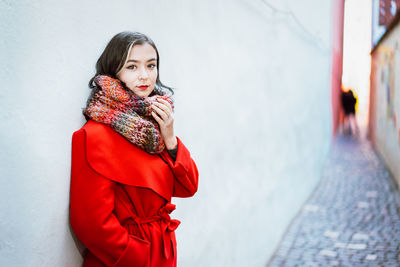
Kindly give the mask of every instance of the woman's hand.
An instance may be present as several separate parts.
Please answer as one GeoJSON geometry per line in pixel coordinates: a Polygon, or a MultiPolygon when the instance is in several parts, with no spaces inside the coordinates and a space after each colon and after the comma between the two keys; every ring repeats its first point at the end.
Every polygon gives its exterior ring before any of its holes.
{"type": "Polygon", "coordinates": [[[161,98],[157,98],[157,100],[153,102],[152,109],[153,109],[152,114],[154,118],[158,123],[160,127],[161,134],[167,149],[169,150],[174,149],[177,145],[177,140],[174,134],[173,124],[174,120],[174,116],[171,104],[167,101],[161,98]]]}

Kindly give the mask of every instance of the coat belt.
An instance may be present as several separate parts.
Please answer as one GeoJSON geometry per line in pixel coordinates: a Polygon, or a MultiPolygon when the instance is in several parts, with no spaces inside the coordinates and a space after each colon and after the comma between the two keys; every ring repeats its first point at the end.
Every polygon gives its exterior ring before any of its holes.
{"type": "MultiPolygon", "coordinates": [[[[169,202],[160,209],[158,211],[155,215],[147,217],[143,217],[133,216],[132,219],[134,222],[134,224],[137,224],[142,235],[144,238],[144,230],[141,224],[145,224],[157,221],[161,221],[161,227],[163,246],[164,257],[169,260],[171,248],[171,242],[172,238],[171,235],[173,231],[177,228],[181,221],[175,219],[171,219],[169,214],[174,210],[176,206],[169,202]]],[[[125,225],[133,224],[131,223],[126,223],[125,225]]],[[[173,252],[176,256],[176,251],[173,252]]],[[[175,250],[174,245],[173,248],[175,250]]]]}

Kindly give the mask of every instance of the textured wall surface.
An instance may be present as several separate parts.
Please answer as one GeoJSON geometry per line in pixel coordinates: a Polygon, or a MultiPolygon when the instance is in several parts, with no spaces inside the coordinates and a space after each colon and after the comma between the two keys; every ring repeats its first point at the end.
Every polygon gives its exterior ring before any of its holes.
{"type": "Polygon", "coordinates": [[[111,37],[122,30],[135,30],[148,34],[157,44],[161,57],[161,81],[176,88],[176,133],[190,150],[199,167],[200,184],[198,193],[192,199],[176,199],[177,209],[172,216],[183,221],[177,230],[179,266],[265,266],[287,226],[318,181],[321,167],[329,147],[331,132],[330,92],[332,17],[330,0],[268,0],[143,1],[20,1],[2,0],[0,4],[2,81],[0,93],[0,196],[0,266],[79,266],[82,260],[74,241],[68,223],[71,135],[85,123],[81,111],[89,93],[87,82],[94,73],[95,62],[111,37]]]}
{"type": "Polygon", "coordinates": [[[398,184],[400,185],[400,117],[400,85],[398,76],[400,63],[400,27],[398,24],[387,37],[379,45],[372,54],[370,114],[370,135],[375,147],[383,158],[391,171],[398,184]]]}

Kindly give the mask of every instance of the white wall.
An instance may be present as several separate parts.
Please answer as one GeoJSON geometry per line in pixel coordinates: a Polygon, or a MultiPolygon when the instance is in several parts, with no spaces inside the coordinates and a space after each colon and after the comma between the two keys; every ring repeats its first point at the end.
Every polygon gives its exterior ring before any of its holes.
{"type": "Polygon", "coordinates": [[[265,266],[288,224],[318,181],[321,167],[328,149],[331,135],[330,94],[331,0],[231,1],[227,0],[181,1],[115,1],[0,1],[1,19],[1,60],[3,67],[1,74],[0,167],[1,175],[0,194],[0,266],[77,266],[82,262],[68,226],[68,206],[71,136],[84,122],[81,110],[89,93],[87,83],[93,74],[95,62],[111,37],[122,30],[136,30],[147,34],[157,43],[161,56],[161,80],[176,89],[176,131],[191,151],[200,171],[199,192],[191,199],[176,199],[177,209],[173,215],[183,222],[177,230],[179,257],[178,266],[265,266]]]}

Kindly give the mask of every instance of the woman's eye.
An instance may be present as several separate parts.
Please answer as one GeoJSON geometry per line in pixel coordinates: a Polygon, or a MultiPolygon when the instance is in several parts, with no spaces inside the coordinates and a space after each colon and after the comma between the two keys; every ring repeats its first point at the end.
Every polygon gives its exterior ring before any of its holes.
{"type": "Polygon", "coordinates": [[[132,70],[137,68],[136,67],[135,65],[130,65],[132,66],[128,66],[127,68],[132,70]]]}
{"type": "Polygon", "coordinates": [[[149,64],[148,67],[152,69],[156,67],[156,65],[154,64],[149,64]]]}

